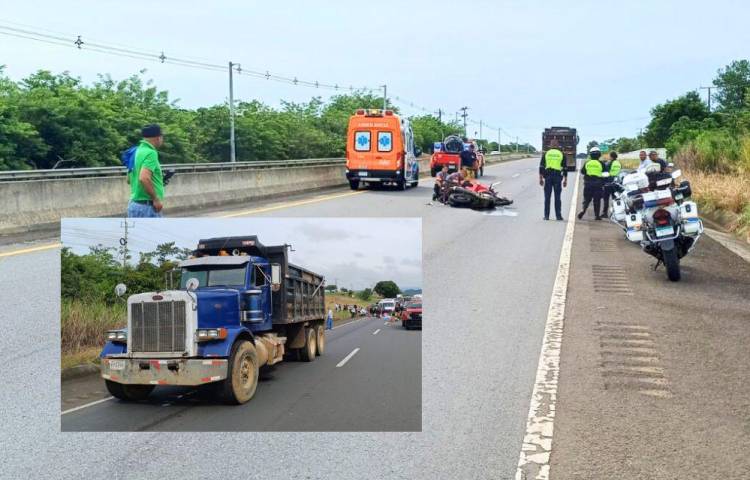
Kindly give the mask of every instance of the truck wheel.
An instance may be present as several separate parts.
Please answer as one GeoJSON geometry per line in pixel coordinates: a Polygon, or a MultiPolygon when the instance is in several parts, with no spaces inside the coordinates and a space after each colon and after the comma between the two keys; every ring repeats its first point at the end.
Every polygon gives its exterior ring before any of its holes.
{"type": "Polygon", "coordinates": [[[673,248],[668,250],[662,250],[662,256],[666,267],[667,273],[669,280],[675,282],[680,280],[681,276],[678,254],[676,248],[673,248]]]}
{"type": "Polygon", "coordinates": [[[325,329],[324,325],[319,325],[315,328],[316,334],[316,352],[317,356],[322,356],[325,352],[325,329]]]}
{"type": "Polygon", "coordinates": [[[258,381],[259,369],[256,348],[249,340],[241,340],[233,345],[232,352],[228,365],[227,378],[221,383],[221,397],[226,403],[233,404],[243,404],[249,401],[253,397],[257,387],[258,381]]]}
{"type": "Polygon", "coordinates": [[[141,401],[146,399],[154,389],[154,385],[130,385],[122,384],[108,380],[105,380],[105,382],[107,389],[111,395],[121,400],[130,401],[141,401]]]}
{"type": "Polygon", "coordinates": [[[310,362],[314,360],[316,355],[317,348],[316,347],[316,336],[315,332],[313,328],[307,328],[305,334],[305,346],[300,349],[299,352],[300,360],[304,362],[310,362]]]}
{"type": "Polygon", "coordinates": [[[349,180],[350,189],[353,190],[358,190],[359,186],[359,180],[349,180]]]}

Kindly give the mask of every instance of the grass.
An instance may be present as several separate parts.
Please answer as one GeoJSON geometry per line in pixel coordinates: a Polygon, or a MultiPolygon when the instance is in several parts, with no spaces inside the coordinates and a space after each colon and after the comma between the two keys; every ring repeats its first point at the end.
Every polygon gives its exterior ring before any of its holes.
{"type": "Polygon", "coordinates": [[[331,309],[333,312],[335,322],[351,318],[349,311],[341,311],[337,312],[334,307],[334,303],[338,303],[340,305],[350,305],[354,304],[360,307],[366,307],[373,303],[375,303],[381,298],[375,294],[367,301],[359,299],[356,296],[350,297],[346,295],[335,293],[331,294],[326,292],[326,312],[331,309]]]}
{"type": "Polygon", "coordinates": [[[125,327],[126,321],[126,304],[107,305],[103,303],[95,303],[78,300],[62,299],[61,306],[61,369],[84,363],[98,363],[98,355],[105,342],[104,336],[107,330],[125,327]]]}

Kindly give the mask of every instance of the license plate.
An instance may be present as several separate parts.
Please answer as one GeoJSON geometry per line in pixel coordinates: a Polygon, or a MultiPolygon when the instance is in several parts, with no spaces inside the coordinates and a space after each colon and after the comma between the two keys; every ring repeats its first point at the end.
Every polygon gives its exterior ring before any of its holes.
{"type": "Polygon", "coordinates": [[[124,370],[126,366],[126,361],[124,360],[109,360],[109,369],[112,370],[124,370]]]}
{"type": "Polygon", "coordinates": [[[368,172],[358,172],[358,175],[361,176],[368,176],[368,172]]]}
{"type": "Polygon", "coordinates": [[[661,237],[670,236],[674,234],[674,230],[672,226],[668,226],[664,227],[660,227],[656,228],[656,233],[657,237],[661,237]]]}

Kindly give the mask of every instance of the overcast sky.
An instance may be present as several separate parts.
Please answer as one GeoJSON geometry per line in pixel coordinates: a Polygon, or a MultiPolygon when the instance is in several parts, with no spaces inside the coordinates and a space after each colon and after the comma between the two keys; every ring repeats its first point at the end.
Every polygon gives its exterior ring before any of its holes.
{"type": "MultiPolygon", "coordinates": [[[[197,57],[224,64],[231,59],[248,68],[343,85],[388,85],[388,92],[432,109],[443,108],[450,116],[465,104],[472,118],[490,123],[539,146],[542,128],[552,125],[578,126],[583,144],[592,138],[633,136],[645,125],[651,106],[710,83],[718,69],[736,59],[750,57],[750,2],[737,0],[691,1],[480,1],[451,2],[438,0],[357,2],[159,1],[117,1],[89,0],[69,2],[43,0],[31,2],[4,2],[0,20],[19,22],[57,32],[82,35],[84,40],[122,44],[176,56],[197,57]]],[[[68,70],[90,82],[97,73],[110,73],[118,80],[148,67],[147,76],[188,107],[220,103],[227,99],[227,75],[55,46],[0,35],[0,59],[10,77],[16,80],[38,69],[68,70]]],[[[236,82],[236,99],[257,98],[274,106],[282,99],[301,101],[330,92],[243,77],[236,82]]],[[[485,131],[483,136],[496,140],[496,132],[485,131]]],[[[405,113],[419,113],[403,103],[405,113]]]]}
{"type": "MultiPolygon", "coordinates": [[[[394,280],[402,289],[422,286],[421,218],[253,218],[247,219],[170,218],[164,219],[129,219],[129,245],[132,257],[137,260],[139,252],[152,251],[158,244],[175,241],[179,247],[195,248],[199,239],[224,236],[257,235],[261,243],[266,245],[291,244],[295,251],[290,253],[290,262],[325,276],[328,285],[337,281],[339,286],[358,289],[373,286],[379,280],[394,280]]],[[[123,235],[123,219],[117,218],[79,219],[62,219],[61,242],[78,254],[89,253],[89,247],[101,244],[108,247],[119,247],[119,240],[123,235]]]]}

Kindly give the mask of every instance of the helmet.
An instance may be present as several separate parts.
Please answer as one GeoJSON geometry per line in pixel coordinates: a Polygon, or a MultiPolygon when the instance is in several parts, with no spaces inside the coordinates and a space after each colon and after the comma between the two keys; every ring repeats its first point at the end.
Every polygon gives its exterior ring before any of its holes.
{"type": "Polygon", "coordinates": [[[589,151],[589,156],[593,159],[599,159],[601,156],[601,152],[599,148],[595,146],[596,147],[592,147],[589,151]]]}
{"type": "Polygon", "coordinates": [[[589,153],[597,152],[601,153],[599,147],[595,146],[589,150],[589,153]]]}

